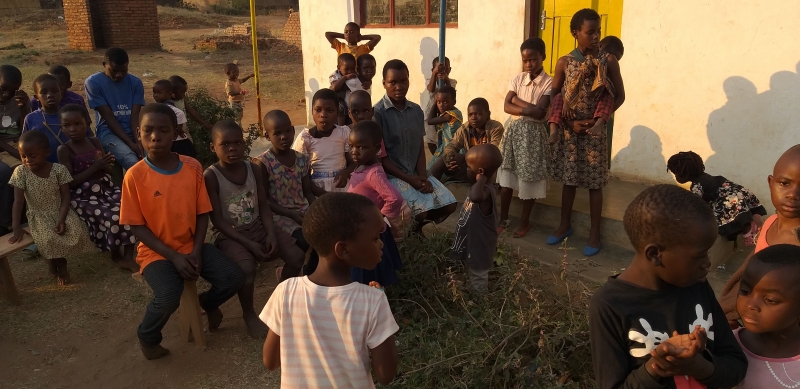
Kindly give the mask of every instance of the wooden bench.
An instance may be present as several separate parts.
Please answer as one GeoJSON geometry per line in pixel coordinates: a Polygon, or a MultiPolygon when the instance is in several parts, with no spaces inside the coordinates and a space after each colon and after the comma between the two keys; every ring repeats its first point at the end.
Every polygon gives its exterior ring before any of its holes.
{"type": "Polygon", "coordinates": [[[178,312],[180,333],[183,340],[187,342],[194,340],[195,344],[202,349],[206,349],[206,338],[203,329],[201,314],[201,309],[195,281],[184,280],[184,287],[178,312]]]}
{"type": "MultiPolygon", "coordinates": [[[[23,235],[23,239],[19,242],[15,244],[8,243],[13,234],[8,234],[0,237],[0,298],[4,298],[14,305],[20,304],[19,296],[8,261],[9,256],[30,246],[34,241],[31,235],[27,234],[23,235]]],[[[28,226],[24,229],[28,232],[28,226]]]]}

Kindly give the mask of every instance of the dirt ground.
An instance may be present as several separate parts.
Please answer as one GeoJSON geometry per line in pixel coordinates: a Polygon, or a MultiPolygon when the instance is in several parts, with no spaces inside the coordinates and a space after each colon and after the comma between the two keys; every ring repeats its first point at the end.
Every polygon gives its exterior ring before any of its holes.
{"type": "MultiPolygon", "coordinates": [[[[225,387],[252,388],[279,387],[279,374],[265,371],[260,358],[262,342],[249,338],[246,334],[238,301],[235,297],[222,307],[225,317],[220,332],[208,334],[208,349],[201,352],[194,344],[181,342],[175,316],[165,327],[163,345],[172,350],[172,355],[159,361],[145,361],[138,348],[136,328],[152,295],[149,287],[114,267],[106,254],[97,253],[69,260],[69,266],[74,284],[60,288],[46,273],[42,259],[25,260],[22,255],[11,256],[10,263],[22,300],[18,307],[0,300],[0,388],[218,388],[225,387]]],[[[130,72],[142,78],[148,103],[152,101],[150,86],[157,80],[177,74],[187,79],[190,89],[204,87],[223,100],[224,64],[238,59],[243,75],[253,70],[251,50],[204,53],[191,49],[200,36],[214,33],[220,26],[246,22],[248,18],[190,13],[181,10],[160,9],[162,51],[131,51],[130,72]]],[[[64,64],[71,70],[75,93],[84,94],[82,85],[85,78],[101,69],[102,51],[87,53],[68,50],[65,24],[55,12],[42,11],[38,14],[0,20],[0,63],[17,65],[24,74],[23,89],[32,94],[32,80],[53,64],[64,64]],[[4,48],[22,42],[25,48],[4,48]]],[[[280,47],[260,52],[262,112],[280,108],[288,113],[296,125],[306,123],[301,56],[297,51],[280,47]]],[[[256,282],[256,307],[263,307],[276,283],[273,270],[277,263],[265,265],[256,282]]],[[[258,31],[280,36],[286,14],[259,17],[258,31]]],[[[254,92],[246,102],[244,125],[257,122],[254,92]]],[[[243,86],[254,91],[253,80],[243,86]]]]}

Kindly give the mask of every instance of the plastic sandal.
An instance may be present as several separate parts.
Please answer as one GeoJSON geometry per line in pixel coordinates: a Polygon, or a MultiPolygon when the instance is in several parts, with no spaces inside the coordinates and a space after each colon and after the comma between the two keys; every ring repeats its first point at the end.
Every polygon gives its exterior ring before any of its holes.
{"type": "Polygon", "coordinates": [[[519,232],[517,232],[515,231],[512,235],[513,238],[521,238],[525,236],[529,230],[531,226],[530,223],[523,231],[519,232]]]}
{"type": "Polygon", "coordinates": [[[573,233],[573,229],[569,228],[567,232],[562,236],[561,237],[557,237],[552,235],[548,236],[546,243],[549,245],[553,245],[561,243],[564,239],[572,235],[573,233]]]}
{"type": "Polygon", "coordinates": [[[501,220],[499,224],[498,223],[497,231],[499,235],[501,233],[509,227],[509,220],[507,219],[505,220],[501,220]]]}
{"type": "Polygon", "coordinates": [[[596,247],[591,247],[587,245],[585,247],[583,252],[585,256],[590,257],[596,255],[600,250],[600,246],[596,247]]]}

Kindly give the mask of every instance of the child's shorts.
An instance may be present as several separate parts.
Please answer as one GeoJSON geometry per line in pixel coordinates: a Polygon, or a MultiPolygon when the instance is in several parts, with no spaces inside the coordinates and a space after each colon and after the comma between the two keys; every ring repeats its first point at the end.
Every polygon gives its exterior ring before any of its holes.
{"type": "Polygon", "coordinates": [[[180,140],[174,140],[171,147],[171,151],[176,153],[194,158],[197,158],[197,153],[195,147],[190,139],[184,139],[180,140]]]}
{"type": "Polygon", "coordinates": [[[229,103],[231,108],[235,111],[236,119],[237,123],[240,123],[243,117],[244,103],[243,101],[230,101],[229,103]]]}
{"type": "MultiPolygon", "coordinates": [[[[231,261],[235,263],[246,260],[255,261],[255,257],[246,247],[222,234],[216,238],[215,244],[231,261]]],[[[297,240],[280,228],[273,228],[276,235],[278,245],[276,253],[268,260],[274,260],[280,258],[285,259],[288,252],[297,240]]],[[[267,232],[261,222],[257,222],[248,228],[239,229],[238,232],[249,240],[253,241],[266,246],[267,238],[267,232]]]]}

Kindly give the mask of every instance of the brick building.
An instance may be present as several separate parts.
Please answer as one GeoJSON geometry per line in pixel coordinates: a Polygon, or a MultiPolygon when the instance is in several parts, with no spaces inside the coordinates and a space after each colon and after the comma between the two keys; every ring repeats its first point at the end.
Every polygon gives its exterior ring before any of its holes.
{"type": "Polygon", "coordinates": [[[70,48],[80,50],[90,50],[107,47],[120,47],[126,49],[156,49],[161,48],[159,30],[156,0],[63,0],[64,11],[70,48]]]}
{"type": "Polygon", "coordinates": [[[281,38],[283,40],[289,44],[293,45],[299,49],[302,49],[302,43],[300,23],[300,15],[297,11],[290,14],[288,19],[284,27],[281,38]]]}

